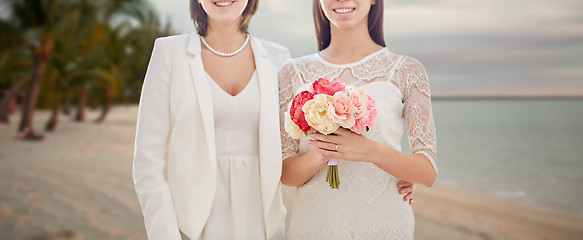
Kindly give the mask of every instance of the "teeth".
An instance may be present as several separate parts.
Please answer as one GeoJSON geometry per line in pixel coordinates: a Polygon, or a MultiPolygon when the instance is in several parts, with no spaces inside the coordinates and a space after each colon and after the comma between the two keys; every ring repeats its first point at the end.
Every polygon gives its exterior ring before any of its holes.
{"type": "Polygon", "coordinates": [[[215,2],[216,5],[221,7],[230,5],[234,2],[215,2]]]}
{"type": "Polygon", "coordinates": [[[346,13],[354,11],[354,8],[341,8],[339,9],[334,9],[335,12],[340,13],[346,13]]]}

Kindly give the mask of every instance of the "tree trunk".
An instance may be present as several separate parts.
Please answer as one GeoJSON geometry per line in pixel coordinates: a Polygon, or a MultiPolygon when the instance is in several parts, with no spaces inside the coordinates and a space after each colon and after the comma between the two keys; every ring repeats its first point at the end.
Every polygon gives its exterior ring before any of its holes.
{"type": "Polygon", "coordinates": [[[14,113],[16,108],[17,108],[17,105],[18,91],[14,91],[13,94],[13,96],[9,98],[6,104],[6,112],[9,116],[10,115],[14,113]]]}
{"type": "Polygon", "coordinates": [[[9,123],[8,114],[6,107],[4,103],[6,101],[9,94],[9,91],[7,90],[3,90],[5,91],[0,92],[1,101],[0,102],[0,123],[4,123],[8,124],[9,123]]]}
{"type": "Polygon", "coordinates": [[[4,123],[7,124],[9,123],[9,119],[8,117],[10,113],[9,112],[8,106],[10,91],[8,90],[4,90],[0,96],[2,97],[0,103],[0,123],[4,123]]]}
{"type": "Polygon", "coordinates": [[[100,117],[94,122],[98,123],[102,123],[105,119],[111,107],[111,103],[112,99],[113,91],[111,86],[107,85],[105,89],[105,96],[104,103],[100,117]]]}
{"type": "Polygon", "coordinates": [[[69,97],[65,98],[62,109],[64,115],[68,115],[67,116],[71,115],[71,103],[72,99],[69,95],[69,97]]]}
{"type": "Polygon", "coordinates": [[[9,122],[9,117],[14,111],[16,107],[16,100],[18,96],[22,82],[22,81],[14,84],[11,88],[12,89],[7,90],[3,93],[2,98],[0,101],[0,123],[4,123],[8,124],[9,122]]]}
{"type": "Polygon", "coordinates": [[[87,90],[85,85],[84,84],[81,88],[81,89],[78,106],[77,111],[77,113],[75,117],[75,121],[79,122],[83,122],[85,119],[85,112],[87,97],[87,90]]]}
{"type": "Polygon", "coordinates": [[[58,123],[60,113],[61,105],[61,101],[59,100],[54,103],[51,116],[45,127],[45,130],[48,131],[53,131],[56,127],[58,123]]]}
{"type": "Polygon", "coordinates": [[[33,117],[37,102],[42,78],[52,50],[52,43],[46,38],[42,40],[40,45],[36,49],[34,62],[35,66],[33,73],[22,109],[22,115],[18,130],[19,132],[19,138],[26,140],[41,140],[44,136],[35,134],[32,125],[33,117]]]}

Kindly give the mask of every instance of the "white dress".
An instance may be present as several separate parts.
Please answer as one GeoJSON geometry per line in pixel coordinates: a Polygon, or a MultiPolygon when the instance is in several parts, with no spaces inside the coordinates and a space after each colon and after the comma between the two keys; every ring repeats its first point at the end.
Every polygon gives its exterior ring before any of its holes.
{"type": "MultiPolygon", "coordinates": [[[[434,122],[432,114],[429,87],[425,71],[421,63],[414,59],[392,53],[384,48],[352,64],[332,64],[315,54],[292,60],[283,67],[279,74],[280,88],[280,112],[287,111],[288,104],[299,89],[320,78],[338,79],[345,84],[364,87],[375,100],[378,113],[377,124],[363,134],[370,139],[400,151],[400,140],[403,133],[403,121],[405,124],[412,152],[423,154],[429,158],[435,170],[436,143],[434,122]]],[[[340,189],[330,189],[329,184],[325,181],[327,168],[323,167],[296,192],[287,233],[288,240],[305,239],[323,240],[330,239],[413,239],[414,227],[414,218],[411,208],[398,192],[397,184],[399,180],[371,163],[339,160],[340,189]]],[[[283,129],[283,115],[281,115],[282,128],[282,145],[284,158],[305,153],[312,149],[304,135],[298,140],[290,139],[283,129]]]]}
{"type": "Polygon", "coordinates": [[[242,92],[235,96],[232,96],[219,87],[210,76],[206,74],[212,97],[214,116],[217,158],[217,188],[212,208],[208,219],[200,239],[209,240],[232,239],[266,239],[260,187],[259,158],[259,93],[258,80],[254,72],[252,78],[242,92]]]}

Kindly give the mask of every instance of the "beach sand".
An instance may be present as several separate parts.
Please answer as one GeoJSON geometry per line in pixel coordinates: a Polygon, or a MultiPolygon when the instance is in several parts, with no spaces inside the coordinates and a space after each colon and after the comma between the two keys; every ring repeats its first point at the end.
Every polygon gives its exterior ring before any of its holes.
{"type": "MultiPolygon", "coordinates": [[[[97,110],[88,112],[88,121],[81,123],[72,122],[69,117],[63,116],[55,132],[45,134],[45,141],[27,142],[16,139],[16,127],[20,116],[16,114],[11,117],[12,123],[8,125],[0,125],[0,239],[20,240],[81,239],[146,239],[141,212],[134,190],[131,176],[133,147],[137,106],[120,106],[113,108],[105,123],[97,125],[91,122],[98,114],[97,110]]],[[[416,239],[583,239],[583,218],[466,192],[450,187],[436,185],[430,188],[417,187],[414,208],[416,223],[416,239]]],[[[36,111],[35,116],[35,130],[40,133],[50,114],[46,111],[36,111]]]]}

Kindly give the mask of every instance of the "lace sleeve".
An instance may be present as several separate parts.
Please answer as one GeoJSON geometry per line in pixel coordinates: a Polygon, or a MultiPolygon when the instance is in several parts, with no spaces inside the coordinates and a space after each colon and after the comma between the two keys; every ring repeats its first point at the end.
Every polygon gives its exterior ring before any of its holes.
{"type": "Polygon", "coordinates": [[[282,149],[282,159],[293,156],[297,155],[299,148],[299,140],[293,139],[286,133],[285,128],[285,119],[289,104],[294,96],[294,82],[299,81],[299,75],[296,70],[292,60],[290,60],[283,66],[279,72],[279,81],[280,121],[280,130],[282,149]]]}
{"type": "Polygon", "coordinates": [[[402,76],[404,81],[402,85],[404,109],[403,107],[403,114],[409,142],[412,154],[424,154],[430,161],[437,175],[436,154],[436,133],[431,102],[430,88],[425,69],[419,61],[408,57],[400,68],[402,76]]]}

